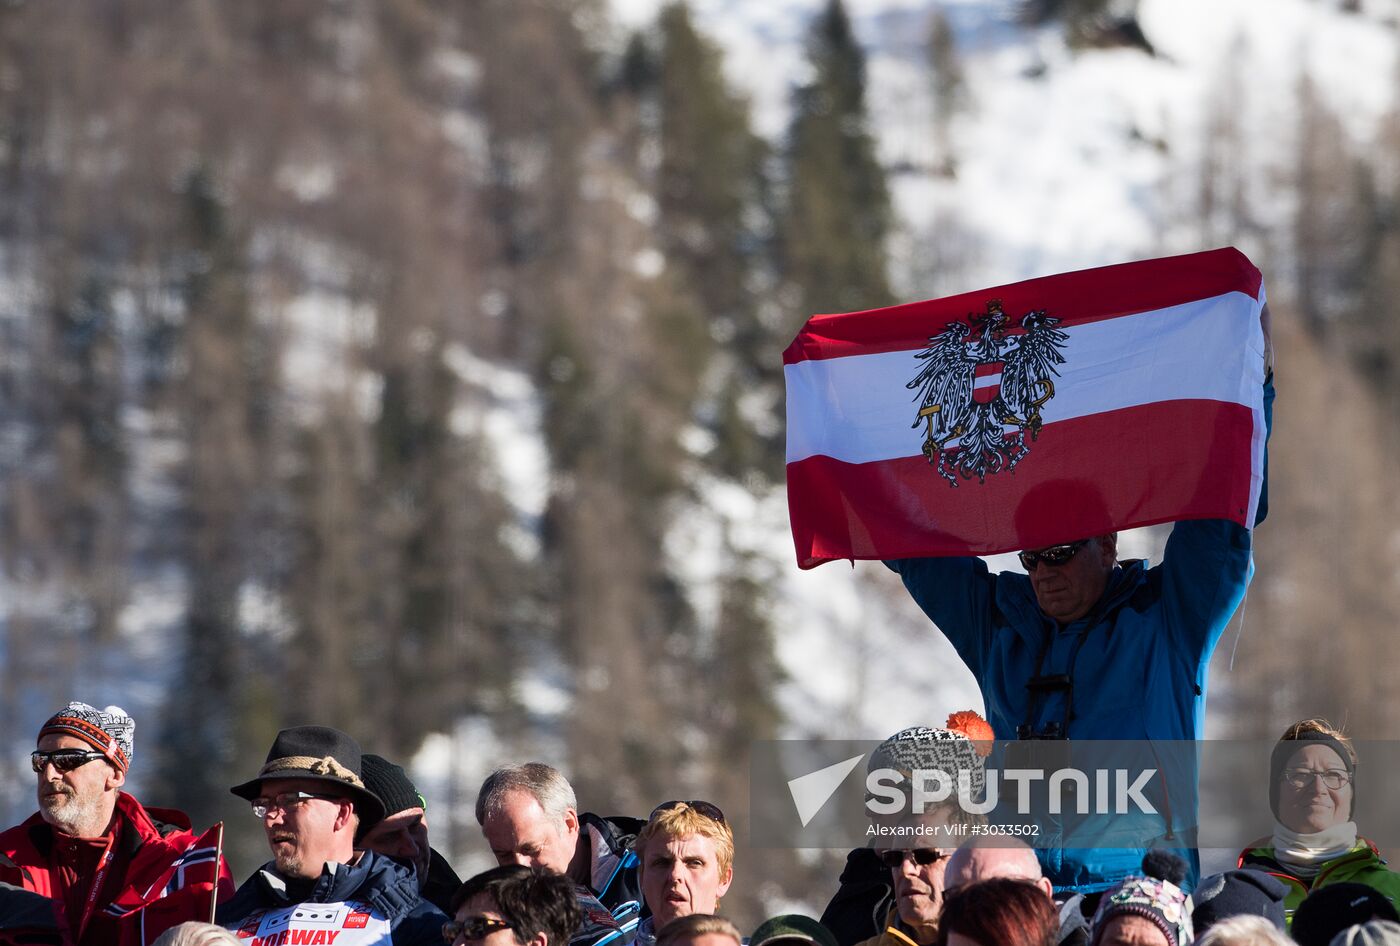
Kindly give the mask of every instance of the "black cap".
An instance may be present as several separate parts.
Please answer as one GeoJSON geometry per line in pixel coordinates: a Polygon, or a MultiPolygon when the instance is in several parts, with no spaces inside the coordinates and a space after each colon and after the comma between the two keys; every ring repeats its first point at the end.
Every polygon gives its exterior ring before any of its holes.
{"type": "Polygon", "coordinates": [[[1378,890],[1365,884],[1346,882],[1321,886],[1306,897],[1300,904],[1294,914],[1291,932],[1294,939],[1302,946],[1327,946],[1336,934],[1352,926],[1364,923],[1372,919],[1398,920],[1397,911],[1388,898],[1378,890]]]}
{"type": "Polygon", "coordinates": [[[1255,915],[1268,919],[1280,932],[1285,930],[1285,902],[1289,887],[1266,871],[1249,869],[1234,869],[1202,879],[1194,891],[1195,908],[1192,915],[1194,931],[1198,936],[1214,924],[1224,919],[1239,915],[1255,915]]]}
{"type": "Polygon", "coordinates": [[[408,775],[404,768],[380,756],[373,754],[364,754],[361,761],[361,771],[366,788],[379,797],[383,803],[386,817],[411,808],[426,808],[425,801],[408,775]]]}
{"type": "Polygon", "coordinates": [[[806,946],[837,946],[836,936],[817,920],[801,914],[786,914],[773,917],[763,922],[754,932],[749,941],[750,946],[806,946]]]}

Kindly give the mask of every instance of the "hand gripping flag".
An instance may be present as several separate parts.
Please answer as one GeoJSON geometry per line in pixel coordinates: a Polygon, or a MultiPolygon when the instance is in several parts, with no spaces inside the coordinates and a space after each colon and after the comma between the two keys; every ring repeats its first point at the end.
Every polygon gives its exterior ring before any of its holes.
{"type": "Polygon", "coordinates": [[[1050,276],[973,293],[876,310],[812,317],[785,352],[788,499],[798,562],[805,569],[831,560],[986,554],[1051,545],[1107,532],[1184,519],[1222,518],[1252,527],[1264,473],[1264,292],[1260,273],[1239,250],[1226,249],[1050,276]]]}

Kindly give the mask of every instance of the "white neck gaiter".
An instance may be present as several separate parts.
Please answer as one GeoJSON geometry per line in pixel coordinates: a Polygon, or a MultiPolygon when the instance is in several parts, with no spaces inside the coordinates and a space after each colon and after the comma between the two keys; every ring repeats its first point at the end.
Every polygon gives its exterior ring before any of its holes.
{"type": "Polygon", "coordinates": [[[1315,876],[1327,863],[1348,852],[1356,846],[1358,838],[1356,824],[1350,821],[1332,826],[1320,832],[1312,833],[1295,832],[1275,820],[1272,842],[1276,860],[1289,867],[1298,877],[1309,878],[1315,876]]]}

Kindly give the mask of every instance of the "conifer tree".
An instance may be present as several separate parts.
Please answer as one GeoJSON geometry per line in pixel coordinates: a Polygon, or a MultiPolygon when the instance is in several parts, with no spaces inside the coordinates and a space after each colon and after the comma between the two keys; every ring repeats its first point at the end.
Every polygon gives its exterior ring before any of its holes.
{"type": "Polygon", "coordinates": [[[583,29],[588,21],[583,3],[523,4],[491,0],[466,6],[477,37],[493,39],[476,48],[485,68],[478,93],[488,138],[488,205],[500,247],[498,276],[513,323],[534,329],[520,338],[522,359],[533,366],[542,398],[542,428],[551,463],[551,492],[543,526],[546,618],[574,697],[563,734],[579,752],[563,762],[581,799],[604,798],[620,808],[642,807],[654,792],[640,783],[654,771],[675,771],[682,747],[653,735],[674,725],[675,687],[661,682],[670,647],[687,644],[692,626],[684,596],[668,569],[662,543],[668,526],[667,502],[679,485],[680,435],[690,421],[697,371],[703,364],[703,325],[651,276],[637,271],[635,260],[654,248],[650,231],[618,197],[644,192],[635,167],[621,166],[589,141],[623,147],[626,129],[614,127],[583,29]]]}
{"type": "Polygon", "coordinates": [[[926,55],[930,75],[933,110],[933,127],[934,169],[936,173],[951,175],[956,171],[956,159],[951,132],[952,119],[963,106],[966,95],[966,86],[957,46],[957,39],[947,16],[941,8],[935,8],[931,14],[926,45],[926,55]]]}
{"type": "Polygon", "coordinates": [[[767,402],[777,405],[773,351],[781,342],[759,316],[758,282],[769,276],[770,216],[764,166],[768,148],[751,128],[748,105],[725,81],[721,52],[696,30],[686,2],[673,2],[663,9],[659,20],[660,50],[657,60],[656,95],[660,160],[655,188],[659,210],[658,233],[673,286],[700,326],[701,349],[691,351],[688,357],[705,359],[709,375],[698,408],[702,420],[717,437],[709,462],[720,472],[733,477],[757,472],[775,478],[781,470],[779,437],[761,435],[737,403],[741,397],[754,396],[756,385],[772,390],[767,402]]]}
{"type": "Polygon", "coordinates": [[[72,286],[64,273],[57,274],[49,311],[49,351],[42,363],[46,390],[41,416],[48,415],[46,446],[54,455],[56,477],[50,494],[57,543],[65,550],[64,586],[69,599],[68,612],[87,616],[77,629],[107,640],[115,633],[115,617],[124,597],[122,593],[125,548],[122,537],[126,508],[126,456],[121,429],[123,398],[120,341],[111,302],[109,280],[93,272],[72,286]]]}
{"type": "Polygon", "coordinates": [[[1023,0],[1019,18],[1031,25],[1040,25],[1055,20],[1063,21],[1070,43],[1077,44],[1090,40],[1108,14],[1111,0],[1023,0]]]}
{"type": "Polygon", "coordinates": [[[181,299],[173,409],[178,417],[185,455],[182,479],[181,550],[189,588],[176,681],[169,693],[161,728],[159,768],[196,824],[207,824],[220,819],[228,771],[259,757],[259,749],[245,740],[244,710],[258,711],[250,654],[240,621],[240,593],[253,577],[256,499],[267,470],[267,412],[258,406],[271,396],[273,363],[266,357],[250,297],[246,242],[207,164],[190,173],[180,193],[181,225],[171,262],[174,285],[181,299]]]}
{"type": "MultiPolygon", "coordinates": [[[[1358,203],[1367,210],[1365,217],[1364,254],[1360,265],[1365,279],[1360,307],[1368,316],[1367,322],[1375,327],[1387,370],[1386,391],[1391,404],[1400,403],[1400,324],[1392,316],[1394,300],[1400,297],[1400,159],[1400,100],[1393,101],[1380,136],[1379,156],[1389,155],[1388,162],[1383,157],[1371,158],[1375,163],[1367,177],[1366,190],[1358,203]]],[[[1392,87],[1400,87],[1400,59],[1397,59],[1392,87]]]]}
{"type": "Polygon", "coordinates": [[[865,101],[865,60],[841,0],[830,0],[811,28],[806,49],[814,72],[813,80],[796,91],[787,145],[787,199],[779,229],[783,276],[792,289],[788,330],[793,331],[811,314],[877,307],[893,302],[888,280],[886,242],[894,222],[886,179],[869,126],[865,101]]]}
{"type": "MultiPolygon", "coordinates": [[[[763,359],[773,360],[777,340],[758,318],[755,280],[763,276],[764,146],[750,128],[747,104],[726,85],[720,51],[695,29],[686,2],[674,2],[661,12],[658,95],[660,163],[657,185],[660,235],[682,310],[689,305],[699,330],[688,334],[700,337],[711,352],[711,374],[720,377],[716,402],[706,404],[698,373],[687,396],[709,413],[718,446],[706,460],[720,474],[738,477],[753,472],[769,472],[780,455],[776,437],[768,444],[738,407],[738,399],[759,383],[776,381],[763,359]]],[[[709,765],[717,792],[726,796],[734,789],[723,761],[741,757],[752,740],[773,737],[780,718],[774,694],[778,676],[767,612],[768,588],[754,578],[754,558],[729,551],[717,581],[722,604],[709,635],[710,651],[697,656],[712,669],[702,676],[710,682],[708,704],[717,711],[702,727],[711,742],[709,765]]],[[[695,359],[704,350],[669,332],[695,359]]]]}
{"type": "Polygon", "coordinates": [[[1336,332],[1357,289],[1354,261],[1365,228],[1359,228],[1351,161],[1340,119],[1317,92],[1313,79],[1304,71],[1298,82],[1296,111],[1298,126],[1294,184],[1297,197],[1297,207],[1292,229],[1295,265],[1296,301],[1309,329],[1321,337],[1336,332]]]}
{"type": "Polygon", "coordinates": [[[752,332],[754,302],[750,280],[761,235],[752,213],[761,202],[763,145],[750,128],[746,103],[729,88],[723,77],[720,52],[696,31],[685,2],[674,2],[663,10],[660,20],[662,43],[659,76],[660,162],[657,196],[660,214],[658,231],[669,267],[674,267],[684,290],[699,300],[705,319],[726,323],[732,331],[752,332]]]}

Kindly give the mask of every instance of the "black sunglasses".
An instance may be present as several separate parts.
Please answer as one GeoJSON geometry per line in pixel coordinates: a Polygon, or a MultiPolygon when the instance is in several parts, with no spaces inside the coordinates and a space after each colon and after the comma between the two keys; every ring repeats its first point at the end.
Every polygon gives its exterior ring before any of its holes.
{"type": "Polygon", "coordinates": [[[1078,550],[1087,544],[1087,539],[1066,544],[1058,545],[1035,551],[1022,551],[1017,554],[1020,562],[1027,572],[1033,571],[1038,564],[1042,562],[1051,566],[1058,566],[1066,564],[1077,554],[1078,550]]]}
{"type": "Polygon", "coordinates": [[[513,929],[513,924],[504,920],[478,915],[466,917],[463,921],[450,921],[443,924],[441,933],[444,943],[450,946],[461,936],[469,940],[483,939],[491,933],[503,929],[513,929]]]}
{"type": "Polygon", "coordinates": [[[721,824],[727,824],[724,814],[718,807],[711,803],[703,800],[672,800],[660,804],[654,808],[647,821],[655,819],[658,814],[664,811],[686,806],[694,810],[699,814],[721,824]]]}
{"type": "Polygon", "coordinates": [[[61,749],[50,751],[35,751],[31,753],[31,765],[35,773],[42,773],[47,764],[51,764],[60,773],[70,772],[94,760],[107,758],[102,752],[76,749],[61,749]]]}
{"type": "Polygon", "coordinates": [[[882,851],[880,855],[880,860],[885,867],[892,869],[899,869],[907,858],[912,857],[918,866],[927,866],[935,864],[951,855],[934,848],[894,849],[882,851]]]}

